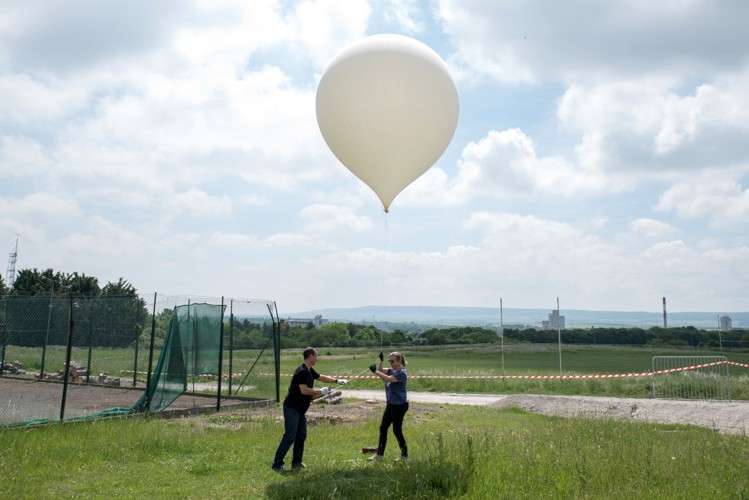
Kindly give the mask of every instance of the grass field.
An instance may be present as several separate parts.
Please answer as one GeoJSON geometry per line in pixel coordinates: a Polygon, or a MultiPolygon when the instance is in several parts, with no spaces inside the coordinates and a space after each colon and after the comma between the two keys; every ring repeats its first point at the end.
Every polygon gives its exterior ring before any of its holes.
{"type": "MultiPolygon", "coordinates": [[[[564,374],[608,374],[641,372],[649,370],[653,356],[716,356],[724,354],[732,361],[749,363],[749,351],[732,351],[725,353],[707,350],[604,346],[562,346],[562,370],[564,374]]],[[[502,356],[499,345],[416,347],[397,348],[407,357],[409,364],[408,368],[415,373],[497,375],[502,374],[502,356]]],[[[557,345],[541,344],[513,344],[504,346],[504,374],[509,375],[555,375],[559,374],[559,353],[557,345]]],[[[319,362],[342,372],[359,372],[375,361],[378,349],[360,350],[321,348],[319,362]]],[[[292,367],[301,357],[301,349],[284,351],[282,357],[282,369],[292,367]]]]}
{"type": "MultiPolygon", "coordinates": [[[[503,371],[499,346],[462,346],[401,348],[408,361],[409,389],[415,391],[435,391],[515,394],[520,393],[611,396],[622,397],[652,397],[651,377],[638,377],[618,379],[543,380],[473,379],[472,376],[525,375],[559,375],[559,354],[556,346],[520,344],[505,346],[503,371]],[[456,379],[421,379],[420,376],[456,376],[456,379]]],[[[718,356],[721,352],[678,349],[656,349],[604,346],[565,346],[562,352],[563,375],[572,375],[642,373],[650,370],[653,356],[718,356]]],[[[337,376],[356,375],[370,375],[367,367],[376,361],[377,350],[321,349],[316,368],[320,373],[337,376]]],[[[731,367],[731,399],[749,400],[749,368],[731,367]]],[[[301,350],[288,350],[283,352],[281,359],[281,373],[290,375],[302,361],[301,350]]],[[[381,387],[379,380],[352,380],[352,388],[368,389],[381,387]]],[[[732,352],[727,356],[730,361],[749,364],[749,352],[732,352]]]]}
{"type": "MultiPolygon", "coordinates": [[[[270,463],[282,431],[278,406],[257,414],[216,415],[168,421],[159,419],[116,419],[0,431],[0,498],[339,498],[728,498],[748,498],[749,478],[745,471],[749,458],[749,436],[724,436],[703,428],[608,421],[548,418],[518,410],[440,406],[417,421],[407,420],[405,429],[412,461],[404,465],[387,462],[367,465],[359,448],[376,440],[378,418],[342,425],[322,423],[310,427],[305,456],[308,469],[285,474],[271,472],[270,463]]],[[[393,443],[385,456],[394,457],[393,443]]]]}
{"type": "MultiPolygon", "coordinates": [[[[558,346],[548,344],[506,344],[502,353],[498,344],[485,345],[418,347],[413,346],[394,348],[384,347],[384,351],[399,349],[408,357],[410,370],[422,373],[497,375],[560,374],[560,360],[558,346]]],[[[725,355],[732,361],[749,363],[749,353],[745,350],[720,351],[682,348],[610,346],[589,346],[563,345],[561,354],[562,372],[566,374],[623,373],[649,371],[653,356],[688,356],[725,355]]],[[[379,348],[320,348],[320,361],[340,375],[350,375],[364,371],[376,358],[379,348]]],[[[136,353],[134,349],[93,348],[91,357],[93,370],[115,375],[134,370],[136,353]]],[[[260,368],[272,368],[273,357],[271,351],[238,350],[233,353],[233,371],[244,371],[257,361],[260,368]]],[[[8,345],[5,355],[7,361],[19,360],[29,371],[40,370],[41,350],[8,345]]],[[[60,370],[65,360],[64,347],[50,346],[46,354],[46,371],[60,370]]],[[[282,371],[293,369],[300,362],[302,349],[286,349],[281,352],[282,371]]],[[[73,348],[72,359],[84,364],[89,360],[88,349],[73,348]]],[[[141,348],[138,353],[137,369],[144,372],[148,364],[148,350],[141,348]]],[[[228,349],[224,354],[224,371],[228,373],[229,355],[228,349]]],[[[158,349],[153,355],[159,356],[158,349]]]]}

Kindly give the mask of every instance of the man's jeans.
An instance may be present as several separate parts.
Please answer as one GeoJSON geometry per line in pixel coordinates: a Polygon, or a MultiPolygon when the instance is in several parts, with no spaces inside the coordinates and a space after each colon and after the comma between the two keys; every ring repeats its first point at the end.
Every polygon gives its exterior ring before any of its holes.
{"type": "Polygon", "coordinates": [[[307,434],[307,426],[306,415],[294,409],[284,406],[283,410],[285,427],[285,431],[277,450],[272,467],[275,469],[284,465],[284,457],[293,443],[292,465],[297,465],[302,463],[305,442],[307,434]]]}

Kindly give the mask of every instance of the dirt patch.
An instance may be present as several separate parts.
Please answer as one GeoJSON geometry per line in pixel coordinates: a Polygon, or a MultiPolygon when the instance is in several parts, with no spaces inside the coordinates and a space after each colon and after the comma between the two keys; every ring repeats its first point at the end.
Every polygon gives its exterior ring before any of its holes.
{"type": "MultiPolygon", "coordinates": [[[[40,380],[28,377],[0,377],[0,425],[11,425],[27,422],[51,420],[59,420],[62,412],[65,419],[89,416],[107,410],[132,408],[144,394],[145,388],[142,383],[135,387],[117,387],[95,384],[69,383],[66,391],[64,413],[61,409],[63,400],[64,383],[58,381],[40,380]]],[[[197,395],[186,393],[177,398],[165,413],[172,412],[177,414],[193,412],[210,411],[216,407],[216,396],[197,395]]],[[[247,406],[256,402],[248,398],[233,398],[223,397],[221,402],[222,408],[229,408],[233,406],[247,406]]]]}
{"type": "MultiPolygon", "coordinates": [[[[337,404],[313,404],[307,412],[308,425],[313,426],[323,423],[335,425],[348,425],[363,422],[370,419],[379,421],[385,408],[385,401],[367,400],[348,398],[337,404]]],[[[221,412],[210,414],[207,419],[212,427],[232,427],[238,424],[265,419],[270,419],[283,422],[283,414],[277,405],[270,407],[255,407],[239,409],[233,408],[224,408],[221,412]]],[[[409,422],[419,422],[445,410],[444,405],[423,403],[410,404],[408,415],[409,422]]]]}

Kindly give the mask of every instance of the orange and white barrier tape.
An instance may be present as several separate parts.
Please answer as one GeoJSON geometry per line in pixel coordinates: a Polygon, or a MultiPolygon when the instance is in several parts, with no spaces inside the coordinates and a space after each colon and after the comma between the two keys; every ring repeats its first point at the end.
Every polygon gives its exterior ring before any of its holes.
{"type": "Polygon", "coordinates": [[[749,368],[749,364],[745,364],[741,363],[733,362],[728,361],[727,364],[737,366],[745,368],[749,368]]]}
{"type": "MultiPolygon", "coordinates": [[[[727,361],[717,361],[717,362],[701,364],[683,367],[635,373],[613,374],[560,375],[479,375],[475,376],[453,375],[419,375],[409,376],[409,379],[498,379],[513,380],[518,379],[535,380],[568,379],[600,379],[633,378],[664,374],[690,371],[725,364],[746,368],[749,368],[749,364],[727,361]]],[[[379,379],[379,377],[372,375],[336,375],[335,377],[349,380],[356,379],[379,379]]],[[[259,376],[274,376],[274,373],[258,373],[259,376]]],[[[244,376],[246,373],[236,373],[231,376],[236,377],[244,376]]],[[[293,374],[281,374],[280,377],[291,377],[293,374]]],[[[121,371],[124,373],[133,373],[131,369],[130,371],[121,371]]],[[[227,378],[230,374],[223,374],[223,378],[227,378]]],[[[209,374],[199,375],[202,376],[216,376],[209,374]]],[[[146,374],[146,372],[139,371],[138,374],[146,374]]]]}
{"type": "MultiPolygon", "coordinates": [[[[644,377],[656,375],[683,372],[689,371],[726,364],[737,366],[745,368],[749,368],[749,364],[726,361],[717,361],[719,362],[708,363],[682,367],[636,373],[612,374],[561,375],[481,375],[473,376],[451,375],[421,375],[409,376],[409,379],[495,379],[502,379],[511,380],[516,379],[539,380],[566,379],[600,379],[633,378],[644,377]]],[[[356,375],[352,376],[342,375],[336,375],[335,378],[354,379],[379,379],[379,377],[372,375],[356,375]]],[[[262,373],[258,375],[273,376],[273,374],[267,373],[262,373]]],[[[282,377],[291,377],[291,374],[281,374],[282,377]]]]}

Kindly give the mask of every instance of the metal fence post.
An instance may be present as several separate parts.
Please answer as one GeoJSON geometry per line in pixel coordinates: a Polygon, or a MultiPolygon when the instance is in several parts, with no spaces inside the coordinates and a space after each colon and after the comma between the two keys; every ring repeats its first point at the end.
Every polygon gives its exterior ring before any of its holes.
{"type": "Polygon", "coordinates": [[[95,298],[91,298],[90,301],[91,305],[90,310],[89,322],[88,349],[88,353],[86,367],[86,384],[90,382],[91,365],[94,337],[94,314],[95,298]]]}
{"type": "Polygon", "coordinates": [[[142,331],[142,326],[140,322],[143,308],[139,307],[136,312],[135,323],[134,327],[135,333],[135,344],[134,363],[133,374],[132,387],[135,388],[137,384],[137,374],[139,351],[140,336],[142,331]]]}
{"type": "Polygon", "coordinates": [[[69,296],[68,315],[68,332],[67,339],[65,368],[63,376],[63,390],[60,411],[60,420],[63,421],[65,409],[69,375],[70,375],[70,370],[72,353],[73,333],[74,320],[73,317],[73,299],[72,294],[69,296]]]}
{"type": "Polygon", "coordinates": [[[151,397],[151,393],[150,389],[151,385],[151,379],[153,359],[155,336],[156,313],[157,291],[154,295],[152,313],[152,320],[149,353],[149,358],[146,381],[145,404],[144,406],[146,410],[150,409],[151,397]]]}
{"type": "Polygon", "coordinates": [[[223,372],[222,368],[223,358],[224,334],[224,297],[222,296],[221,300],[220,335],[219,339],[218,368],[217,397],[217,401],[216,410],[220,412],[221,402],[221,398],[222,378],[223,372]]]}
{"type": "Polygon", "coordinates": [[[46,355],[47,345],[49,341],[49,336],[50,330],[53,305],[54,283],[52,283],[52,288],[50,292],[50,297],[48,317],[47,326],[44,345],[43,344],[42,352],[40,374],[40,379],[43,380],[44,379],[45,365],[45,359],[46,355]]]}
{"type": "Polygon", "coordinates": [[[270,306],[268,307],[270,311],[273,324],[274,348],[275,365],[276,399],[276,403],[280,402],[280,360],[281,340],[280,336],[281,334],[280,322],[278,321],[278,313],[276,303],[273,301],[273,306],[275,310],[275,318],[273,314],[274,310],[270,306]]]}
{"type": "Polygon", "coordinates": [[[233,374],[233,333],[234,325],[233,304],[234,300],[232,298],[230,301],[230,310],[229,341],[229,365],[228,388],[228,395],[231,395],[233,374]]]}
{"type": "Polygon", "coordinates": [[[0,323],[0,343],[2,346],[2,352],[0,358],[0,377],[3,373],[3,368],[5,364],[6,346],[6,323],[0,323]]]}

